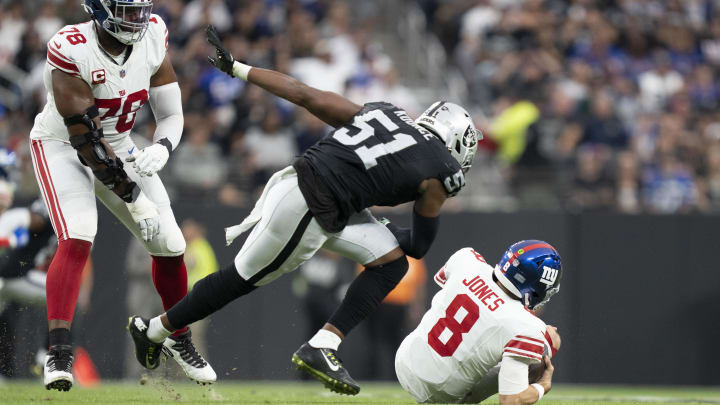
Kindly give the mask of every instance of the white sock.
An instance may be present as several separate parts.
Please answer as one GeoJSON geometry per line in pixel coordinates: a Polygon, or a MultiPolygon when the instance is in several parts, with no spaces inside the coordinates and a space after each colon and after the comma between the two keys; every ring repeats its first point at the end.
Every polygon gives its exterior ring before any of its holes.
{"type": "Polygon", "coordinates": [[[168,337],[173,333],[169,331],[163,326],[159,315],[149,321],[149,325],[147,333],[148,338],[152,341],[156,343],[160,343],[164,341],[168,337]]]}
{"type": "Polygon", "coordinates": [[[334,333],[324,329],[321,329],[308,341],[309,345],[315,348],[326,348],[336,350],[338,350],[339,344],[343,341],[340,337],[334,333]]]}

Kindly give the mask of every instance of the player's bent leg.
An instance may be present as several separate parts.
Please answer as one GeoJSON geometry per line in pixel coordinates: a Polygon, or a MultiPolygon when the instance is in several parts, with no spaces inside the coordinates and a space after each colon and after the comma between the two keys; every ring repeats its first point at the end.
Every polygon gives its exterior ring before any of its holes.
{"type": "Polygon", "coordinates": [[[426,402],[430,397],[429,390],[425,383],[417,377],[411,366],[409,365],[412,353],[410,351],[410,340],[406,337],[397,350],[395,358],[395,370],[398,381],[404,390],[410,394],[418,403],[426,402]]]}
{"type": "Polygon", "coordinates": [[[342,338],[378,307],[384,298],[397,284],[407,271],[408,263],[396,240],[387,228],[374,219],[368,210],[352,216],[346,228],[339,233],[331,235],[324,247],[362,264],[366,265],[366,269],[351,284],[343,301],[326,326],[295,352],[292,361],[301,369],[322,382],[331,390],[340,393],[354,395],[361,389],[346,370],[336,353],[342,338]]]}
{"type": "Polygon", "coordinates": [[[47,139],[33,139],[30,143],[31,156],[35,175],[50,217],[50,221],[59,241],[58,248],[49,268],[46,279],[46,301],[49,325],[49,351],[44,364],[44,381],[46,388],[67,391],[72,387],[72,348],[69,331],[73,317],[80,286],[82,271],[89,255],[91,244],[97,231],[97,214],[92,171],[80,163],[76,152],[69,143],[47,139]]]}
{"type": "MultiPolygon", "coordinates": [[[[151,201],[156,204],[160,214],[160,227],[159,234],[149,242],[143,240],[139,226],[132,218],[125,203],[109,190],[99,188],[98,197],[146,248],[152,259],[152,280],[163,304],[164,309],[168,310],[187,295],[187,273],[184,260],[185,241],[175,219],[165,187],[157,174],[150,176],[140,176],[130,167],[126,167],[126,171],[131,179],[136,182],[151,201]]],[[[192,341],[192,334],[186,326],[166,338],[162,345],[162,352],[176,361],[189,378],[199,383],[210,383],[216,381],[216,375],[213,369],[197,350],[192,341]]],[[[136,357],[145,368],[153,368],[159,359],[159,352],[155,353],[154,346],[143,344],[137,333],[133,333],[132,325],[128,325],[136,345],[136,357]]],[[[128,137],[111,145],[121,159],[125,159],[134,145],[128,137]]],[[[137,321],[138,325],[143,321],[137,321]]]]}
{"type": "Polygon", "coordinates": [[[234,261],[236,267],[241,277],[256,286],[261,286],[269,283],[286,273],[293,271],[301,264],[311,258],[326,241],[328,236],[313,217],[297,184],[297,177],[293,176],[282,180],[269,190],[263,207],[261,220],[255,225],[234,261]]]}
{"type": "Polygon", "coordinates": [[[407,271],[408,267],[408,262],[397,241],[390,231],[370,214],[369,210],[365,210],[352,216],[346,228],[331,237],[324,247],[365,266],[365,270],[352,282],[341,305],[332,316],[328,322],[340,331],[343,336],[348,334],[351,330],[377,308],[385,297],[400,281],[407,271]]]}

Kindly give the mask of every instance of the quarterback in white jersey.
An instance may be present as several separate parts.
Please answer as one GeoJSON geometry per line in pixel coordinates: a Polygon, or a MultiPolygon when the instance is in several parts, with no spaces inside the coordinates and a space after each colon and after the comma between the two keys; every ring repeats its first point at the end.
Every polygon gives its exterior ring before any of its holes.
{"type": "MultiPolygon", "coordinates": [[[[96,197],[143,243],[152,258],[153,281],[165,308],[169,308],[187,294],[187,274],[183,260],[185,241],[175,219],[166,190],[157,173],[165,164],[180,140],[184,124],[180,90],[168,53],[168,31],[161,17],[152,13],[153,0],[84,0],[82,5],[92,18],[88,22],[64,27],[48,41],[44,81],[48,93],[45,108],[36,118],[30,137],[32,158],[36,176],[58,240],[58,249],[48,271],[46,284],[50,347],[46,360],[44,382],[47,389],[69,390],[73,383],[72,370],[73,355],[69,332],[78,295],[82,271],[97,231],[96,197]],[[129,135],[139,109],[149,101],[157,123],[152,145],[138,151],[129,135]]],[[[183,329],[166,340],[162,351],[176,360],[190,378],[203,383],[215,382],[216,374],[193,346],[189,330],[183,329]]],[[[161,352],[153,354],[159,360],[161,352]]],[[[157,367],[159,361],[149,366],[157,367]]]]}
{"type": "Polygon", "coordinates": [[[450,258],[434,279],[442,288],[433,298],[430,310],[425,314],[417,328],[403,341],[396,354],[396,374],[403,388],[421,403],[444,403],[477,402],[500,391],[500,403],[535,403],[550,387],[552,367],[549,359],[559,347],[559,335],[529,310],[549,299],[547,292],[559,288],[560,257],[554,249],[543,241],[523,241],[512,245],[496,268],[488,265],[482,255],[470,248],[461,249],[450,258]],[[528,376],[530,365],[544,365],[546,369],[540,382],[529,387],[528,376]],[[555,270],[549,273],[544,268],[555,270]]]}

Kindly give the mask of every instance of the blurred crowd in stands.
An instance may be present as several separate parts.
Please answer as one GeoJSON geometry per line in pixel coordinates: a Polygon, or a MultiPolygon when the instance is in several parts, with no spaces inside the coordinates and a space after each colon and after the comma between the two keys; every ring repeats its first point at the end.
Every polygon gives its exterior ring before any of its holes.
{"type": "MultiPolygon", "coordinates": [[[[452,100],[468,106],[485,137],[465,189],[450,208],[460,210],[508,210],[521,209],[671,213],[720,211],[720,43],[720,0],[396,0],[402,7],[422,10],[428,31],[442,44],[447,56],[447,74],[458,74],[467,82],[467,100],[452,100]]],[[[428,100],[418,97],[413,86],[403,82],[402,66],[414,63],[389,52],[376,33],[389,30],[380,1],[284,0],[155,0],[154,12],[165,20],[170,30],[170,52],[182,90],[186,124],[183,140],[161,175],[176,198],[214,201],[247,208],[272,172],[289,164],[298,154],[328,133],[329,128],[305,111],[211,68],[206,59],[211,51],[204,38],[204,27],[210,22],[218,28],[235,57],[255,66],[269,67],[292,75],[311,85],[345,94],[355,102],[390,101],[417,117],[428,100]]],[[[30,127],[46,96],[42,81],[47,40],[64,24],[88,20],[76,0],[0,0],[0,144],[16,151],[22,157],[17,191],[27,198],[37,193],[26,146],[30,127]]],[[[139,145],[151,138],[154,127],[151,110],[146,107],[137,119],[134,134],[139,145]]]]}

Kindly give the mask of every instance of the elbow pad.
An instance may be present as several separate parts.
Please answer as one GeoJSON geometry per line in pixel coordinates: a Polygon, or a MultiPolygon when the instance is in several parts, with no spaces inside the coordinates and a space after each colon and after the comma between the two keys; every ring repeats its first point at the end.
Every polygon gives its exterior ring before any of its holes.
{"type": "Polygon", "coordinates": [[[153,138],[153,143],[159,143],[168,148],[168,152],[172,152],[178,145],[180,141],[184,124],[184,120],[180,87],[176,81],[165,85],[150,88],[149,95],[149,102],[156,121],[156,128],[153,138]]]}
{"type": "Polygon", "coordinates": [[[78,157],[83,164],[91,168],[95,177],[122,199],[126,202],[132,202],[140,192],[135,183],[131,181],[124,170],[122,161],[118,158],[111,159],[105,146],[101,141],[103,137],[102,128],[98,128],[93,120],[98,114],[98,107],[94,105],[88,109],[86,113],[65,118],[64,122],[66,126],[81,124],[87,127],[89,131],[81,135],[70,136],[70,144],[78,153],[78,157]],[[85,145],[89,145],[92,161],[87,161],[80,153],[81,149],[85,149],[85,145]]]}

